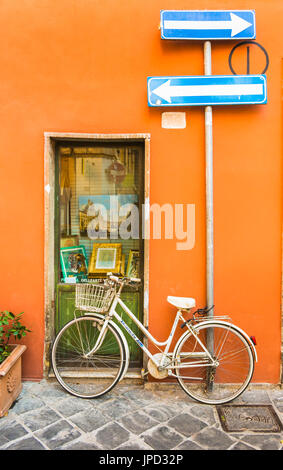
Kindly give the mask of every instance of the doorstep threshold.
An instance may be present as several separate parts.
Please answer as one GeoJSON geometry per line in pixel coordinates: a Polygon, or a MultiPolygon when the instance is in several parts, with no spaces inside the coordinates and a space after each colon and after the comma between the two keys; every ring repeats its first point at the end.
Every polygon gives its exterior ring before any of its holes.
{"type": "MultiPolygon", "coordinates": [[[[124,379],[134,379],[143,380],[140,369],[129,369],[126,374],[125,373],[124,379]]],[[[55,375],[53,371],[51,369],[48,374],[48,378],[55,378],[55,375]]],[[[75,374],[68,374],[69,378],[71,375],[78,377],[78,374],[74,373],[75,374]]],[[[104,376],[103,371],[100,375],[100,379],[101,378],[104,376]]],[[[79,376],[82,378],[86,376],[84,375],[79,376]]],[[[88,374],[88,377],[92,376],[91,375],[88,374]]]]}

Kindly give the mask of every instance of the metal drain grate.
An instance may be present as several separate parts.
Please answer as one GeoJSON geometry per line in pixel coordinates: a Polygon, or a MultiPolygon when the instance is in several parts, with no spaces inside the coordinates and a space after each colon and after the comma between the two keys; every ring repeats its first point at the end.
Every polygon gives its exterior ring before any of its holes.
{"type": "Polygon", "coordinates": [[[221,406],[217,406],[217,410],[222,427],[227,432],[241,432],[245,431],[264,432],[266,433],[271,432],[280,432],[282,429],[282,424],[276,413],[271,405],[223,405],[221,406]]]}

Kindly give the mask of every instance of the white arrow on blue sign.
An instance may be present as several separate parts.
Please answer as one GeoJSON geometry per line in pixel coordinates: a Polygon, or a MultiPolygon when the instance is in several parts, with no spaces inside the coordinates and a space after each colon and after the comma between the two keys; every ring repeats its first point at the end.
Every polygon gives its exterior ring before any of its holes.
{"type": "Polygon", "coordinates": [[[229,11],[225,10],[205,11],[199,11],[195,10],[191,11],[163,10],[160,12],[161,18],[161,39],[188,39],[193,40],[226,39],[255,39],[256,35],[255,26],[255,14],[254,10],[235,10],[229,11]]]}
{"type": "Polygon", "coordinates": [[[148,77],[147,81],[148,97],[148,104],[150,107],[169,106],[195,106],[249,104],[263,104],[267,103],[267,98],[266,75],[235,75],[220,76],[210,75],[208,76],[155,77],[148,77]]]}

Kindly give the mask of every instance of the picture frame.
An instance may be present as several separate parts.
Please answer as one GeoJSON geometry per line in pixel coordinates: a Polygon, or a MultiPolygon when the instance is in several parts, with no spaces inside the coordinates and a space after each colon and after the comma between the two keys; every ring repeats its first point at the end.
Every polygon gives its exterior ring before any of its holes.
{"type": "Polygon", "coordinates": [[[138,202],[138,194],[120,194],[118,195],[92,195],[80,196],[78,197],[79,211],[79,228],[81,237],[90,237],[89,233],[94,232],[99,229],[103,231],[108,235],[118,230],[120,226],[130,215],[130,205],[137,206],[138,202]],[[116,210],[116,204],[118,205],[117,210],[119,214],[121,206],[129,206],[129,213],[122,216],[118,216],[117,222],[111,222],[111,211],[116,210]],[[116,202],[111,202],[111,198],[116,198],[116,202]],[[105,211],[100,211],[102,206],[105,211]],[[111,204],[113,203],[114,210],[111,204]]]}
{"type": "Polygon", "coordinates": [[[75,277],[75,282],[80,281],[87,278],[88,268],[87,260],[85,248],[83,245],[77,245],[79,246],[65,247],[60,248],[60,260],[63,277],[64,282],[74,282],[75,277]]]}
{"type": "Polygon", "coordinates": [[[106,274],[111,271],[114,274],[119,274],[121,270],[122,256],[122,244],[102,243],[94,243],[92,253],[90,259],[88,272],[89,276],[100,274],[106,274]]]}
{"type": "Polygon", "coordinates": [[[119,274],[122,276],[126,275],[125,274],[125,254],[122,254],[120,265],[120,269],[119,274]]]}
{"type": "Polygon", "coordinates": [[[61,236],[60,241],[60,246],[61,248],[78,246],[79,244],[79,236],[77,235],[70,235],[68,236],[61,236]]]}
{"type": "MultiPolygon", "coordinates": [[[[120,263],[120,267],[118,271],[116,272],[115,273],[116,276],[121,276],[121,277],[125,276],[125,254],[122,254],[121,260],[120,263]]],[[[88,278],[89,280],[94,279],[105,278],[107,275],[107,273],[88,273],[88,278]]]]}
{"type": "Polygon", "coordinates": [[[139,278],[140,276],[139,270],[140,266],[140,254],[138,250],[130,250],[128,260],[126,274],[127,277],[139,278]]]}

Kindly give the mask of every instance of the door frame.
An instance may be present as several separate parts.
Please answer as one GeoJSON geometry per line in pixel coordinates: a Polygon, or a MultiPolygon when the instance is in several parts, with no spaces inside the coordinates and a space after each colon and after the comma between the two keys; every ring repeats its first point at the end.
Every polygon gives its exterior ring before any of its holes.
{"type": "MultiPolygon", "coordinates": [[[[100,134],[78,133],[44,132],[44,307],[45,329],[43,366],[44,377],[47,378],[50,371],[50,355],[52,343],[54,339],[54,327],[56,306],[55,305],[54,270],[55,216],[55,200],[56,196],[55,189],[55,147],[57,142],[66,141],[83,142],[87,141],[92,143],[99,142],[144,142],[144,169],[145,173],[144,178],[144,198],[145,210],[144,233],[150,234],[149,200],[150,178],[150,134],[146,133],[120,134],[100,134]]],[[[144,240],[144,287],[143,310],[143,323],[146,328],[148,327],[149,304],[149,238],[147,235],[144,240]]],[[[143,368],[145,365],[146,358],[143,354],[143,368]]]]}

